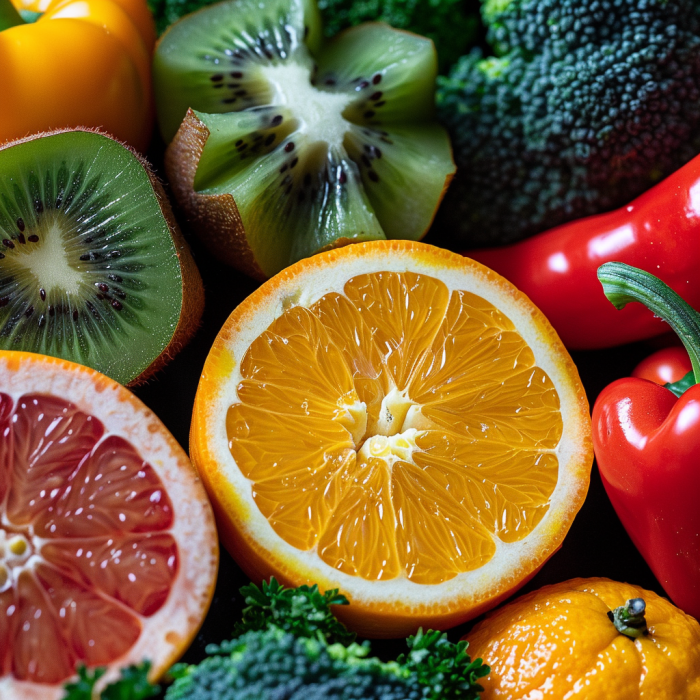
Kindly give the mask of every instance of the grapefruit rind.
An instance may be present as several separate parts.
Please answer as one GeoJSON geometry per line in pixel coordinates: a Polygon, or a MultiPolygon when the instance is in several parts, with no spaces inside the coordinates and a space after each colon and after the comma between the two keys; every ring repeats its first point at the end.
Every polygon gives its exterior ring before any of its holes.
{"type": "MultiPolygon", "coordinates": [[[[218,543],[214,521],[205,491],[186,454],[154,413],[124,387],[92,369],[63,360],[30,353],[0,351],[0,387],[16,402],[20,396],[31,393],[52,394],[72,403],[84,412],[97,417],[105,426],[104,439],[112,434],[126,439],[154,469],[164,484],[173,506],[173,525],[168,529],[179,545],[179,567],[168,597],[162,607],[148,618],[142,618],[143,630],[138,640],[128,653],[111,664],[102,681],[103,685],[117,678],[121,667],[150,660],[153,666],[148,678],[155,681],[181,656],[197,633],[212,599],[218,565],[218,543]]],[[[16,700],[59,700],[65,695],[61,687],[19,681],[11,676],[0,677],[0,697],[16,700]]]]}
{"type": "Polygon", "coordinates": [[[358,244],[320,254],[291,266],[263,285],[234,310],[219,333],[206,362],[195,401],[190,441],[191,456],[212,498],[222,542],[254,581],[274,575],[289,586],[318,582],[321,589],[340,588],[350,601],[350,606],[337,612],[354,630],[371,637],[395,637],[411,633],[421,625],[445,629],[477,616],[522,586],[560,546],[587,493],[593,456],[588,403],[574,364],[550,323],[525,295],[493,271],[470,259],[418,242],[384,241],[358,244]],[[287,543],[274,530],[253,501],[251,485],[237,466],[229,448],[225,417],[230,406],[239,402],[236,389],[241,379],[240,362],[249,346],[292,304],[308,307],[330,292],[343,293],[344,284],[355,276],[379,272],[410,272],[436,277],[452,291],[463,290],[480,296],[506,314],[534,353],[536,364],[548,374],[559,396],[564,429],[556,451],[559,462],[558,478],[547,513],[526,539],[508,544],[495,538],[496,554],[483,566],[436,585],[417,584],[403,577],[381,580],[367,580],[340,572],[323,562],[313,549],[304,552],[287,543]]]}

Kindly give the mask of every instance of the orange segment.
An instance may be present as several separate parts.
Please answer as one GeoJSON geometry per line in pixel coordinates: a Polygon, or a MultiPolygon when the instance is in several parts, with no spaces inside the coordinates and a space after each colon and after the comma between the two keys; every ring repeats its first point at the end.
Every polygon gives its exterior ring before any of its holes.
{"type": "MultiPolygon", "coordinates": [[[[11,642],[14,639],[17,617],[15,613],[17,609],[17,603],[16,594],[14,589],[10,589],[0,593],[0,649],[6,650],[9,649],[11,642]]],[[[0,654],[0,674],[6,675],[12,672],[12,658],[8,653],[0,654]]]]}
{"type": "Polygon", "coordinates": [[[297,305],[285,311],[249,347],[241,363],[242,382],[237,387],[238,403],[230,407],[227,422],[230,450],[243,474],[254,482],[254,499],[277,533],[295,547],[306,551],[317,545],[320,558],[335,569],[370,580],[404,576],[418,583],[438,583],[488,563],[496,549],[491,532],[507,543],[526,537],[544,516],[557,480],[557,456],[539,451],[555,449],[563,432],[557,392],[547,374],[537,366],[531,349],[506,316],[483,298],[460,290],[451,294],[444,283],[427,275],[382,272],[351,278],[344,286],[344,295],[325,294],[310,310],[297,305]],[[372,459],[340,478],[340,467],[373,435],[393,436],[416,429],[412,426],[442,428],[416,432],[414,457],[389,469],[384,459],[372,459]]]}
{"type": "MultiPolygon", "coordinates": [[[[10,397],[0,392],[0,503],[5,502],[6,495],[10,485],[12,461],[12,441],[8,439],[11,434],[10,420],[12,415],[13,403],[10,397]]],[[[2,625],[2,617],[0,614],[0,625],[2,625]]]]}
{"type": "Polygon", "coordinates": [[[408,272],[400,273],[381,272],[370,275],[363,275],[349,280],[344,287],[344,292],[349,301],[357,308],[366,326],[370,328],[373,341],[396,388],[400,391],[405,388],[416,363],[429,345],[442,323],[449,296],[448,288],[437,279],[408,272]]]}
{"type": "Polygon", "coordinates": [[[74,655],[66,645],[58,623],[57,615],[49,613],[46,598],[38,582],[30,573],[22,572],[17,581],[13,603],[13,617],[16,616],[15,633],[12,640],[12,655],[8,654],[10,671],[15,678],[42,683],[57,683],[71,675],[74,655]],[[57,644],[45,661],[47,645],[53,640],[60,640],[61,644],[57,644]],[[24,632],[20,635],[16,634],[18,628],[24,632]]]}
{"type": "Polygon", "coordinates": [[[427,472],[412,464],[398,462],[393,469],[394,504],[397,510],[400,527],[395,535],[406,577],[416,583],[435,584],[451,579],[460,573],[479,568],[491,559],[495,552],[494,542],[482,525],[442,484],[430,478],[427,472]]]}
{"type": "Polygon", "coordinates": [[[269,329],[257,339],[244,359],[241,368],[243,379],[237,390],[242,402],[271,412],[320,418],[342,420],[343,412],[340,403],[353,403],[357,401],[351,377],[342,360],[342,355],[330,341],[322,325],[312,313],[302,307],[293,307],[271,325],[269,329]]]}
{"type": "Polygon", "coordinates": [[[365,322],[359,310],[345,296],[335,293],[328,293],[311,306],[311,310],[319,319],[333,346],[341,351],[344,363],[350,373],[359,401],[365,404],[366,418],[365,432],[376,433],[381,409],[381,401],[390,388],[390,382],[382,360],[382,354],[373,339],[373,330],[365,322]]]}
{"type": "Polygon", "coordinates": [[[264,285],[232,314],[210,353],[194,407],[191,453],[221,511],[225,542],[253,577],[274,574],[289,582],[325,581],[350,593],[364,633],[409,631],[428,617],[431,625],[467,618],[525,579],[555,550],[584,497],[592,458],[587,403],[574,366],[552,329],[529,301],[503,280],[472,261],[417,243],[395,242],[354,245],[297,264],[264,285]]]}
{"type": "Polygon", "coordinates": [[[441,484],[442,489],[457,498],[467,511],[475,515],[486,529],[504,542],[515,542],[523,538],[534,529],[547,512],[551,495],[556,487],[559,467],[557,455],[525,450],[504,450],[501,444],[471,442],[429,430],[416,441],[422,451],[414,454],[415,463],[435,481],[441,484]]]}
{"type": "Polygon", "coordinates": [[[355,459],[351,460],[353,468],[343,476],[347,486],[337,506],[319,543],[318,550],[321,559],[336,570],[366,579],[379,580],[395,577],[399,572],[399,563],[396,548],[394,531],[396,526],[391,496],[390,475],[383,460],[370,458],[358,465],[355,459]]]}
{"type": "Polygon", "coordinates": [[[340,497],[338,476],[346,461],[355,457],[347,431],[331,419],[309,426],[309,420],[264,412],[243,404],[231,406],[228,413],[227,428],[232,452],[240,464],[242,473],[253,482],[253,496],[261,512],[265,514],[273,528],[295,546],[305,550],[314,547],[340,497]],[[289,460],[290,453],[296,457],[289,460]]]}

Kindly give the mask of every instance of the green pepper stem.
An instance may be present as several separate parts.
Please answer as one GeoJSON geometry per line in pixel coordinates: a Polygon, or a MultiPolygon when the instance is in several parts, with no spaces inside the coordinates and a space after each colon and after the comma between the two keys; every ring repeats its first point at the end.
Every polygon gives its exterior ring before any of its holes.
{"type": "Polygon", "coordinates": [[[0,0],[0,31],[19,25],[25,24],[25,22],[22,18],[19,13],[10,0],[0,0]]]}
{"type": "Polygon", "coordinates": [[[620,633],[633,639],[637,639],[648,634],[647,623],[645,617],[646,606],[645,601],[641,598],[629,599],[626,604],[608,612],[608,616],[620,633]]]}
{"type": "Polygon", "coordinates": [[[602,284],[604,292],[609,300],[617,309],[622,309],[630,302],[640,302],[668,324],[679,337],[685,346],[690,358],[696,383],[700,382],[700,315],[674,291],[655,276],[637,268],[618,262],[603,263],[598,269],[598,278],[602,284]]]}

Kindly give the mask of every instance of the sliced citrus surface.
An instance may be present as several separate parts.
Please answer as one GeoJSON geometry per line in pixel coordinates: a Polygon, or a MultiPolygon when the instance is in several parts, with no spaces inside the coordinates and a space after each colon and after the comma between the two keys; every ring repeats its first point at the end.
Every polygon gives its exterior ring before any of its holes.
{"type": "Polygon", "coordinates": [[[187,457],[157,417],[125,388],[93,370],[63,360],[27,353],[0,351],[0,698],[50,700],[63,697],[62,684],[75,674],[76,664],[111,667],[107,677],[116,675],[118,667],[150,659],[155,679],[185,650],[200,625],[211,600],[218,562],[217,538],[209,503],[187,457]]]}
{"type": "Polygon", "coordinates": [[[326,588],[340,587],[352,604],[341,612],[349,626],[369,636],[403,635],[421,625],[446,628],[476,615],[525,582],[559,546],[586,494],[592,460],[588,406],[575,366],[545,317],[509,283],[480,264],[424,244],[396,241],[352,245],[299,262],[263,285],[231,314],[210,352],[197,393],[191,436],[191,455],[213,499],[224,543],[254,581],[273,574],[291,586],[314,581],[326,588]]]}

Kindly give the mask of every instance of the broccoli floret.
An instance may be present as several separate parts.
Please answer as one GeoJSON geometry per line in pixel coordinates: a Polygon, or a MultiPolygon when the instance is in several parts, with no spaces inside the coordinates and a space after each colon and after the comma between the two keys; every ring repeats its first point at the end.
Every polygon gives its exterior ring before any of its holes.
{"type": "Polygon", "coordinates": [[[429,631],[407,639],[409,651],[396,661],[384,662],[370,656],[369,643],[355,644],[353,636],[330,614],[329,605],[347,604],[347,600],[335,590],[320,593],[317,586],[285,589],[274,578],[259,589],[253,584],[242,589],[247,603],[242,622],[236,626],[237,638],[219,645],[208,645],[207,652],[210,656],[198,665],[178,665],[170,672],[176,681],[167,691],[166,700],[475,700],[482,689],[477,680],[490,672],[480,659],[472,661],[466,652],[467,642],[451,643],[445,633],[429,631]]]}
{"type": "Polygon", "coordinates": [[[233,641],[207,651],[215,654],[197,666],[192,666],[176,671],[176,681],[167,691],[166,700],[420,700],[426,697],[425,688],[416,677],[404,671],[396,664],[385,664],[375,659],[366,659],[367,647],[354,644],[347,648],[339,644],[329,646],[320,638],[299,637],[275,627],[266,630],[249,632],[233,641]]]}
{"type": "Polygon", "coordinates": [[[461,58],[447,77],[439,79],[438,102],[441,117],[451,132],[459,172],[443,206],[436,232],[449,237],[452,245],[477,245],[509,242],[572,219],[621,206],[685,163],[700,151],[700,4],[693,0],[483,0],[482,12],[493,57],[476,50],[461,58]]]}
{"type": "Polygon", "coordinates": [[[318,0],[324,23],[324,32],[327,37],[333,36],[342,29],[368,21],[383,21],[398,29],[405,29],[432,39],[438,51],[440,68],[444,71],[461,56],[474,41],[478,26],[478,17],[473,8],[475,3],[470,0],[318,0]]]}
{"type": "MultiPolygon", "coordinates": [[[[408,652],[395,661],[385,662],[370,656],[370,643],[356,644],[354,637],[330,612],[330,605],[347,604],[347,600],[334,589],[321,594],[316,585],[287,590],[273,578],[260,589],[252,584],[241,589],[247,604],[233,640],[206,647],[208,657],[198,665],[177,664],[168,675],[175,681],[166,691],[165,700],[476,700],[483,689],[477,681],[490,672],[480,658],[472,661],[466,652],[467,642],[451,643],[443,632],[420,632],[407,640],[408,652]]],[[[144,700],[158,694],[161,689],[148,683],[149,662],[122,670],[121,678],[102,690],[101,700],[144,700]]],[[[90,670],[80,667],[78,680],[65,685],[65,700],[93,700],[95,686],[105,673],[103,668],[90,670]]]]}

